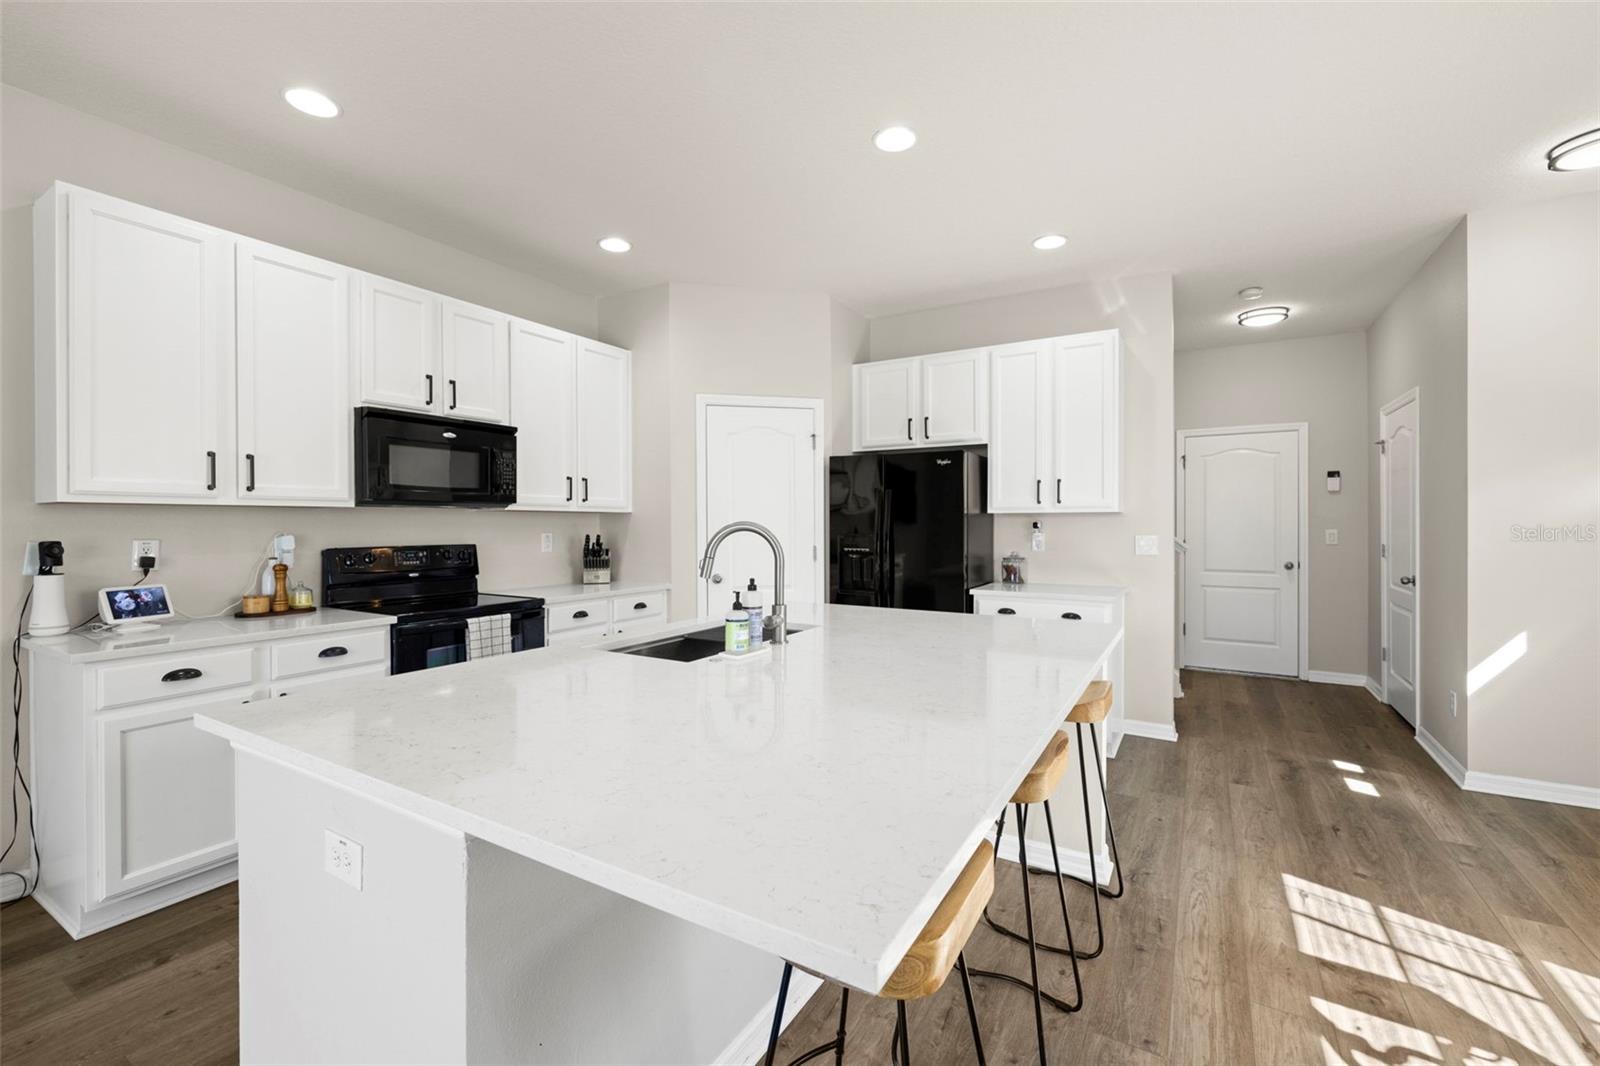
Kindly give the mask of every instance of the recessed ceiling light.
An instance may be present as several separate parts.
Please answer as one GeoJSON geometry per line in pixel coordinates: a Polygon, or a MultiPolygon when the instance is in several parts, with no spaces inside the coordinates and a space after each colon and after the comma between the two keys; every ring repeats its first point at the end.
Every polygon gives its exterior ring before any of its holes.
{"type": "Polygon", "coordinates": [[[615,254],[622,254],[631,250],[631,243],[623,237],[617,236],[609,236],[599,240],[598,245],[604,251],[615,254]]]}
{"type": "Polygon", "coordinates": [[[320,118],[328,118],[337,117],[340,113],[340,107],[327,96],[318,90],[306,87],[294,87],[285,91],[284,98],[292,106],[303,113],[320,118]]]}
{"type": "Polygon", "coordinates": [[[1290,313],[1289,308],[1284,306],[1271,306],[1258,308],[1240,313],[1237,317],[1238,323],[1242,326],[1257,328],[1272,326],[1286,320],[1290,313]]]}
{"type": "Polygon", "coordinates": [[[876,147],[884,152],[895,153],[902,152],[914,146],[917,140],[915,132],[907,126],[895,125],[878,130],[873,137],[873,142],[876,147]]]}
{"type": "Polygon", "coordinates": [[[1249,286],[1238,291],[1238,296],[1244,300],[1251,301],[1260,299],[1264,294],[1264,289],[1260,286],[1249,286]]]}
{"type": "Polygon", "coordinates": [[[1067,238],[1060,234],[1046,234],[1035,238],[1031,245],[1036,249],[1043,251],[1055,250],[1063,247],[1067,242],[1067,238]]]}
{"type": "Polygon", "coordinates": [[[1555,146],[1546,155],[1548,169],[1555,171],[1570,171],[1600,167],[1600,127],[1568,139],[1555,146]]]}

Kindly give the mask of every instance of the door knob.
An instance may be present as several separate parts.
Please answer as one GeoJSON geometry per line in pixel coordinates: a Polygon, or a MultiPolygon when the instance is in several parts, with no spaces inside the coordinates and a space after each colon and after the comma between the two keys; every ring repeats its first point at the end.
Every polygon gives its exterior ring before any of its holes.
{"type": "Polygon", "coordinates": [[[1284,563],[1284,569],[1287,571],[1291,571],[1295,569],[1296,565],[1293,561],[1284,563]]]}
{"type": "Polygon", "coordinates": [[[1415,576],[1405,576],[1400,578],[1399,579],[1399,584],[1406,586],[1413,586],[1415,583],[1415,576]]]}
{"type": "Polygon", "coordinates": [[[723,579],[722,575],[719,573],[714,573],[711,578],[712,584],[718,584],[722,583],[723,579]]]}

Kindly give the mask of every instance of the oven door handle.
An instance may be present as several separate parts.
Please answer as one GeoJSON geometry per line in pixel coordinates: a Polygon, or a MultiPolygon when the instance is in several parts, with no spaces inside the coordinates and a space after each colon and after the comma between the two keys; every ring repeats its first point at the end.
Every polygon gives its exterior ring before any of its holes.
{"type": "Polygon", "coordinates": [[[410,623],[404,623],[395,627],[395,634],[402,637],[415,634],[433,632],[452,628],[466,630],[466,619],[445,619],[428,622],[410,623]]]}

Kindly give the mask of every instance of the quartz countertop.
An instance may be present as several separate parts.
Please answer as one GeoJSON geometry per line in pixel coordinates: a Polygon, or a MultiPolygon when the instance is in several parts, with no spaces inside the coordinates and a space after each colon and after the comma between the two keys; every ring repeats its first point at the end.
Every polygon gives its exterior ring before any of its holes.
{"type": "MultiPolygon", "coordinates": [[[[621,654],[599,647],[560,646],[296,694],[292,702],[203,710],[195,724],[234,744],[539,862],[864,990],[879,990],[1022,778],[1123,635],[1120,624],[1020,625],[991,617],[857,607],[791,608],[791,642],[736,660],[721,655],[689,664],[621,654]]],[[[717,624],[703,621],[675,625],[651,637],[717,624]]]]}
{"type": "Polygon", "coordinates": [[[166,652],[184,651],[315,634],[389,626],[395,621],[391,616],[322,607],[314,612],[245,619],[228,616],[210,619],[180,620],[158,623],[156,628],[132,632],[78,630],[72,633],[49,637],[23,637],[23,648],[31,653],[56,656],[75,662],[96,662],[166,652]]]}
{"type": "Polygon", "coordinates": [[[498,594],[541,598],[548,604],[557,604],[582,600],[630,595],[671,590],[670,581],[616,581],[606,584],[586,584],[576,583],[544,586],[485,589],[498,594]]]}

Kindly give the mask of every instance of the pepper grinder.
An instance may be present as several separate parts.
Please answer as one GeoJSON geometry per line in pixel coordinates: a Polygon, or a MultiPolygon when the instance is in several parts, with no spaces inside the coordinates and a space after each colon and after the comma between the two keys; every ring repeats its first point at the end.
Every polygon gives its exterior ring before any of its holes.
{"type": "Polygon", "coordinates": [[[287,586],[287,580],[288,566],[280,562],[272,567],[274,578],[274,590],[271,609],[273,613],[287,612],[290,608],[287,586]]]}

